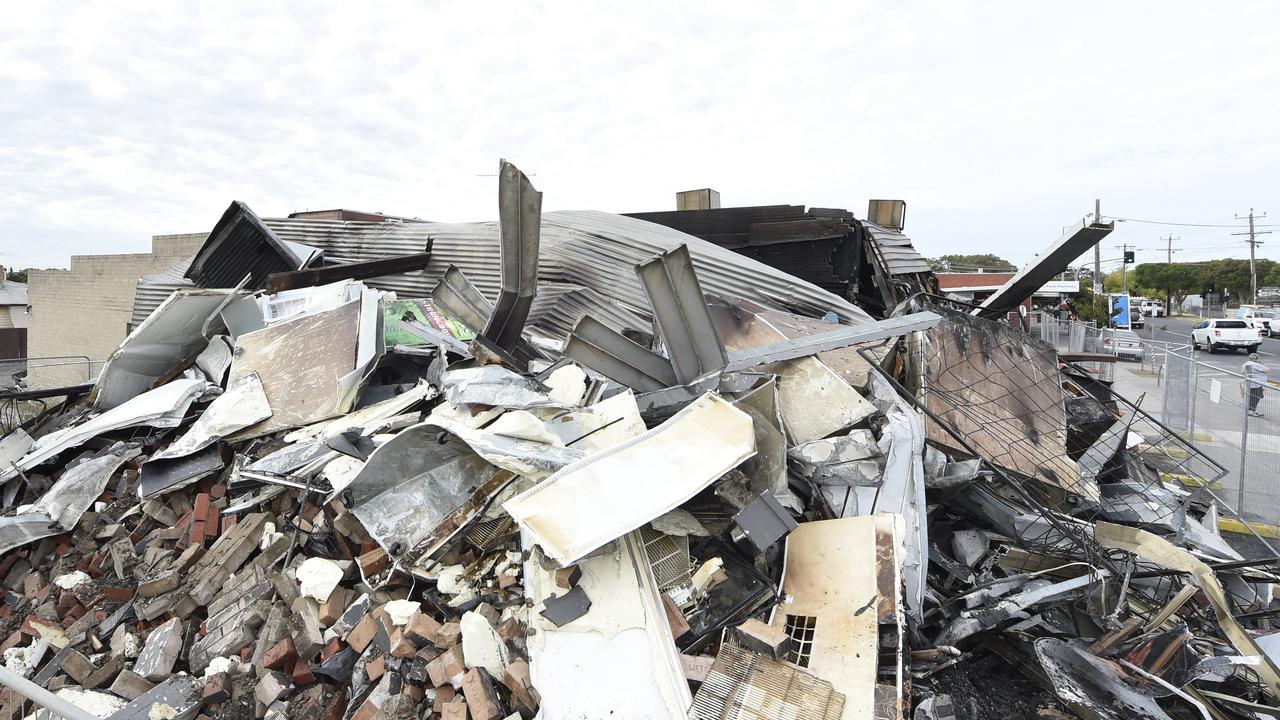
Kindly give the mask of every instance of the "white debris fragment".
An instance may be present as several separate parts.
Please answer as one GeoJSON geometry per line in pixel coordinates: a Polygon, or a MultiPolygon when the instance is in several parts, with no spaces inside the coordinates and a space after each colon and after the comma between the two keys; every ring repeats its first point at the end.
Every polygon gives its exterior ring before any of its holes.
{"type": "Polygon", "coordinates": [[[330,560],[318,557],[313,557],[306,560],[299,565],[296,571],[296,576],[300,586],[300,592],[303,596],[313,598],[322,603],[326,601],[343,578],[344,572],[337,564],[330,560]]]}
{"type": "MultiPolygon", "coordinates": [[[[109,718],[127,705],[128,701],[111,694],[104,692],[68,687],[57,690],[55,695],[94,716],[100,718],[109,718]]],[[[36,717],[41,717],[38,713],[36,717]]]]}
{"type": "Polygon", "coordinates": [[[437,582],[438,591],[446,595],[457,595],[469,589],[469,583],[464,581],[465,567],[461,565],[451,565],[441,568],[438,573],[437,582]]]}
{"type": "Polygon", "coordinates": [[[393,625],[400,626],[406,625],[413,614],[421,608],[421,603],[408,600],[394,600],[385,604],[383,608],[392,621],[393,625]]]}
{"type": "Polygon", "coordinates": [[[728,578],[723,568],[725,563],[722,558],[714,557],[703,563],[692,575],[692,581],[696,595],[700,596],[728,578]]]}
{"type": "Polygon", "coordinates": [[[127,658],[137,658],[141,649],[141,642],[139,636],[129,631],[127,625],[120,625],[115,630],[110,640],[110,646],[112,651],[127,658]]]}
{"type": "Polygon", "coordinates": [[[277,532],[275,524],[267,521],[264,525],[262,535],[259,544],[259,550],[265,550],[271,546],[278,539],[283,537],[283,533],[277,532]]]}
{"type": "Polygon", "coordinates": [[[503,436],[543,443],[558,447],[563,447],[563,441],[547,428],[543,421],[529,411],[519,410],[511,410],[503,414],[486,428],[489,432],[503,436]]]}
{"type": "Polygon", "coordinates": [[[587,375],[581,368],[573,364],[568,364],[557,369],[549,375],[543,383],[550,389],[549,397],[555,402],[571,405],[576,405],[580,403],[586,388],[587,375]]]}
{"type": "Polygon", "coordinates": [[[207,679],[214,675],[221,673],[236,673],[240,672],[242,668],[242,664],[237,658],[227,657],[215,657],[210,661],[203,674],[203,678],[207,679]]]}
{"type": "Polygon", "coordinates": [[[41,661],[49,647],[49,641],[42,639],[36,639],[29,646],[11,648],[5,651],[3,657],[6,669],[23,677],[29,677],[41,661]]]}
{"type": "Polygon", "coordinates": [[[485,617],[474,611],[468,611],[461,616],[460,624],[463,652],[467,665],[473,667],[482,667],[495,677],[502,677],[505,670],[511,661],[510,652],[491,624],[485,617]]]}
{"type": "Polygon", "coordinates": [[[81,585],[86,584],[91,582],[91,578],[87,573],[78,570],[61,575],[54,580],[54,584],[58,587],[64,590],[70,590],[81,585]]]}

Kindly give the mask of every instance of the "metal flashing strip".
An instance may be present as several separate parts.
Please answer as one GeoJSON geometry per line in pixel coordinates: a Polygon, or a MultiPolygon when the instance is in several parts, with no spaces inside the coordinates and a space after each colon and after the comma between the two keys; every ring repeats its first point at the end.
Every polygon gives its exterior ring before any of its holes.
{"type": "Polygon", "coordinates": [[[862,343],[896,337],[913,332],[927,330],[937,325],[942,320],[936,313],[924,311],[878,321],[873,325],[843,326],[828,332],[733,352],[728,355],[728,363],[725,367],[726,372],[740,371],[764,364],[799,358],[862,343]]]}
{"type": "Polygon", "coordinates": [[[666,358],[645,348],[589,316],[583,316],[572,332],[563,349],[563,354],[579,363],[639,392],[650,392],[664,389],[678,384],[671,362],[666,358]]]}
{"type": "Polygon", "coordinates": [[[708,373],[724,368],[728,361],[726,352],[707,307],[693,264],[688,245],[682,245],[636,267],[636,271],[649,297],[662,338],[678,381],[683,385],[708,373]]]}
{"type": "Polygon", "coordinates": [[[502,159],[499,174],[499,228],[501,285],[497,300],[482,334],[506,350],[512,351],[520,341],[522,331],[530,313],[537,286],[542,194],[533,187],[526,175],[512,164],[502,159]]]}

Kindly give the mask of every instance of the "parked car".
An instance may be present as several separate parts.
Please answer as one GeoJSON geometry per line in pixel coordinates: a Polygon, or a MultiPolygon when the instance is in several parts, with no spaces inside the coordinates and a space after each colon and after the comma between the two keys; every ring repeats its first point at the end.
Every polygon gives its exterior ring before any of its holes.
{"type": "Polygon", "coordinates": [[[1242,305],[1236,312],[1235,319],[1243,320],[1256,329],[1262,330],[1267,337],[1274,337],[1280,334],[1280,311],[1267,307],[1256,305],[1242,305]]]}
{"type": "Polygon", "coordinates": [[[1145,352],[1145,347],[1142,343],[1140,337],[1134,331],[1120,329],[1109,335],[1104,339],[1103,346],[1105,352],[1114,352],[1121,359],[1135,360],[1139,362],[1143,360],[1145,352]]]}
{"type": "Polygon", "coordinates": [[[1247,352],[1256,352],[1260,345],[1263,332],[1250,326],[1245,320],[1227,319],[1210,319],[1202,322],[1193,329],[1191,335],[1193,348],[1197,349],[1206,348],[1212,353],[1222,349],[1243,349],[1247,352]]]}
{"type": "Polygon", "coordinates": [[[1165,315],[1165,309],[1162,301],[1153,299],[1146,299],[1141,302],[1140,310],[1142,315],[1154,317],[1160,317],[1165,315]]]}

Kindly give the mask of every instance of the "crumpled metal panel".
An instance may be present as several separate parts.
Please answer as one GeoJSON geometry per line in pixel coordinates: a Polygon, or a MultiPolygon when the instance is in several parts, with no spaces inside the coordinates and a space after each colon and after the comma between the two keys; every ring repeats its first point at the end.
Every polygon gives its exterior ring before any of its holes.
{"type": "MultiPolygon", "coordinates": [[[[871,319],[864,312],[842,298],[729,250],[661,225],[599,211],[562,211],[542,214],[537,293],[528,323],[543,334],[562,341],[583,314],[589,314],[614,329],[650,330],[650,317],[643,290],[632,269],[655,256],[687,243],[703,291],[720,296],[746,298],[776,309],[792,308],[817,316],[832,311],[855,323],[871,319]]],[[[450,265],[457,266],[488,300],[496,299],[501,281],[497,222],[461,223],[344,222],[285,218],[263,220],[279,238],[319,248],[333,262],[355,262],[424,251],[428,237],[434,238],[432,264],[425,270],[366,281],[368,286],[396,292],[403,297],[427,297],[450,265]]]]}
{"type": "Polygon", "coordinates": [[[186,258],[161,272],[140,277],[136,286],[134,300],[132,323],[134,327],[139,326],[162,303],[177,290],[194,288],[194,285],[185,275],[193,258],[186,258]]]}
{"type": "MultiPolygon", "coordinates": [[[[1087,502],[1096,502],[1099,496],[1097,484],[1084,477],[1066,451],[1066,413],[1056,351],[1050,345],[1006,325],[937,305],[926,308],[942,316],[943,322],[925,332],[922,380],[927,409],[958,432],[989,461],[1018,474],[1027,475],[1059,491],[1057,495],[1072,494],[1087,502]]],[[[929,438],[942,446],[955,447],[950,434],[935,422],[929,422],[929,438]]]]}
{"type": "Polygon", "coordinates": [[[375,450],[359,473],[346,489],[351,496],[351,510],[375,540],[386,548],[398,547],[406,556],[417,556],[421,544],[429,539],[433,530],[496,474],[499,470],[474,453],[466,443],[433,424],[425,423],[407,429],[375,450]]]}
{"type": "Polygon", "coordinates": [[[498,364],[445,371],[442,376],[441,383],[447,402],[456,405],[476,404],[503,408],[526,409],[540,407],[563,408],[568,406],[551,398],[549,389],[528,376],[521,375],[498,364]]]}
{"type": "Polygon", "coordinates": [[[192,454],[235,432],[271,417],[272,411],[258,373],[251,372],[230,385],[224,393],[213,400],[184,434],[163,450],[153,456],[152,461],[176,458],[192,454]]]}
{"type": "Polygon", "coordinates": [[[75,447],[101,434],[114,430],[141,425],[166,428],[179,426],[192,402],[210,386],[205,381],[180,378],[135,397],[121,405],[98,415],[87,421],[65,427],[40,438],[20,460],[0,470],[0,483],[17,476],[19,470],[26,471],[52,458],[65,450],[75,447]]]}
{"type": "Polygon", "coordinates": [[[54,485],[23,514],[0,518],[0,555],[35,540],[69,531],[77,524],[84,513],[103,492],[115,471],[126,462],[140,454],[139,447],[118,443],[100,453],[68,468],[54,485]]]}
{"type": "Polygon", "coordinates": [[[98,376],[93,395],[94,406],[103,409],[116,407],[150,388],[153,383],[193,353],[205,348],[208,342],[201,332],[206,319],[213,315],[228,298],[228,291],[193,289],[171,295],[140,325],[135,328],[107,360],[98,376]]]}
{"type": "Polygon", "coordinates": [[[1036,656],[1059,698],[1083,716],[1100,720],[1172,720],[1151,695],[1142,693],[1135,684],[1127,682],[1111,663],[1091,655],[1057,638],[1039,638],[1034,644],[1036,656]]]}

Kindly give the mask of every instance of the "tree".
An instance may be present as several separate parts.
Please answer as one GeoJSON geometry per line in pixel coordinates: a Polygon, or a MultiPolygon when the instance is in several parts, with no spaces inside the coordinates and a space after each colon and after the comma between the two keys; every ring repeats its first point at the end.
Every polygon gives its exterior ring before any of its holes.
{"type": "Polygon", "coordinates": [[[1276,287],[1280,287],[1280,263],[1275,263],[1265,276],[1259,275],[1259,286],[1276,287]]]}
{"type": "Polygon", "coordinates": [[[1103,286],[1104,292],[1111,293],[1119,293],[1124,292],[1124,274],[1123,270],[1117,270],[1105,274],[1103,278],[1103,286]]]}
{"type": "Polygon", "coordinates": [[[948,254],[927,261],[935,272],[975,272],[980,269],[986,272],[1014,272],[1018,269],[1010,262],[994,254],[948,254]]]}
{"type": "Polygon", "coordinates": [[[27,283],[27,270],[26,269],[18,271],[11,270],[6,273],[5,278],[8,281],[25,284],[27,283]]]}
{"type": "Polygon", "coordinates": [[[1094,295],[1091,281],[1081,281],[1078,295],[1069,302],[1072,311],[1082,321],[1093,321],[1101,327],[1106,325],[1110,319],[1110,310],[1108,300],[1105,295],[1094,295]]]}

